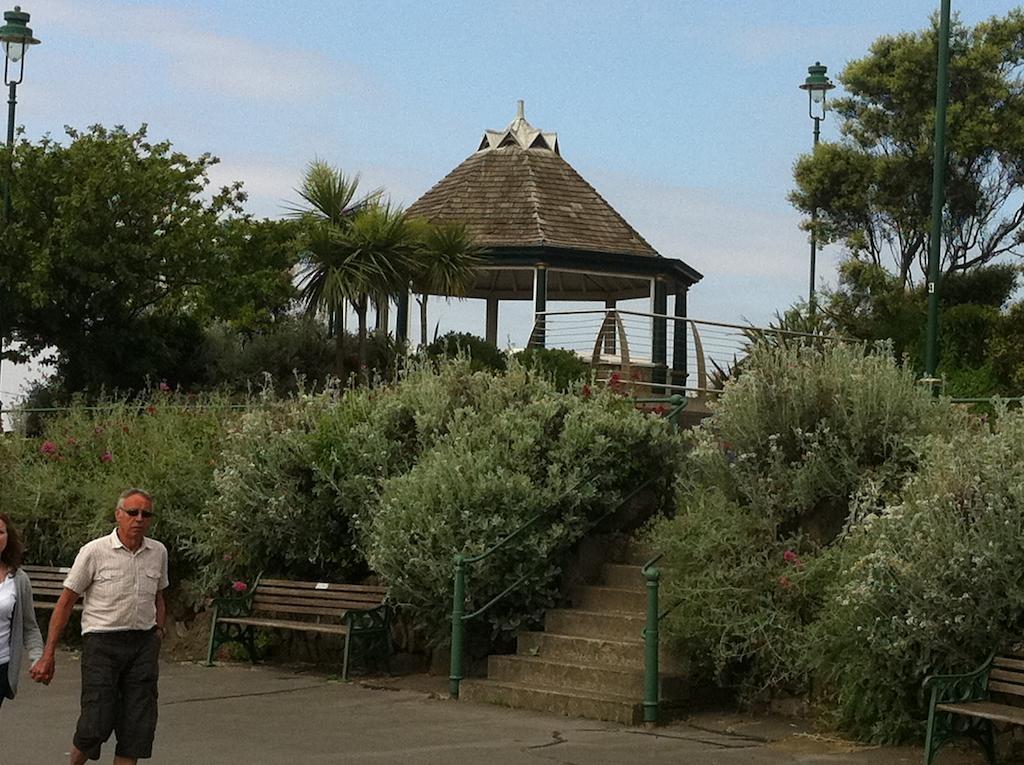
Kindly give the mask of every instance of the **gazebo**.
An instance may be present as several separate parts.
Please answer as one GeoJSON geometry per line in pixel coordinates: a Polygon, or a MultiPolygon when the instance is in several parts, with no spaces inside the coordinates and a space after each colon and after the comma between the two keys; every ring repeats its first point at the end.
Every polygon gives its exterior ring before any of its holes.
{"type": "MultiPolygon", "coordinates": [[[[485,262],[466,297],[486,299],[486,339],[496,343],[500,300],[533,300],[536,320],[529,344],[533,347],[545,347],[545,318],[548,301],[602,301],[607,309],[614,308],[619,300],[651,297],[653,382],[666,382],[668,296],[674,296],[673,317],[686,317],[687,290],[703,276],[681,260],[662,257],[561,155],[557,134],[536,129],[525,118],[522,100],[518,102],[517,117],[502,131],[486,130],[477,150],[409,207],[406,214],[434,221],[463,221],[475,235],[485,262]]],[[[686,331],[674,333],[672,381],[680,385],[686,374],[686,331]]],[[[612,327],[602,330],[604,347],[614,349],[615,333],[612,327]]],[[[407,304],[399,307],[399,332],[408,313],[407,304]]]]}

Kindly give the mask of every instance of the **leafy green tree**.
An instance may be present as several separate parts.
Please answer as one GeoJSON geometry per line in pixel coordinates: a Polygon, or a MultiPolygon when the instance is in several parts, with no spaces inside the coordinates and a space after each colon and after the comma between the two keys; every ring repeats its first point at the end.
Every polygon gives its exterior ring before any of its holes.
{"type": "Polygon", "coordinates": [[[420,231],[419,255],[414,286],[420,293],[418,300],[420,308],[420,341],[422,346],[428,346],[427,301],[430,294],[453,296],[463,296],[472,284],[480,263],[479,249],[475,242],[475,237],[463,222],[444,222],[436,224],[422,221],[417,223],[420,231]]]}
{"type": "Polygon", "coordinates": [[[272,313],[284,311],[291,298],[289,241],[272,222],[254,222],[241,213],[245,195],[239,182],[209,193],[208,169],[218,160],[206,153],[195,159],[173,150],[169,141],[149,142],[145,125],[133,132],[95,126],[83,132],[68,128],[66,145],[48,136],[37,143],[23,141],[17,146],[11,177],[14,215],[0,233],[0,307],[3,324],[21,344],[17,351],[6,348],[5,357],[19,360],[51,347],[56,349],[56,368],[68,393],[107,386],[137,389],[149,374],[185,383],[190,373],[182,355],[194,350],[203,324],[216,318],[251,325],[272,313]]]}
{"type": "MultiPolygon", "coordinates": [[[[1023,303],[1009,304],[1017,286],[1019,269],[1007,264],[990,264],[965,271],[946,274],[940,294],[940,375],[946,379],[946,393],[956,396],[1020,395],[1024,390],[1024,356],[1019,342],[1023,303]]],[[[927,297],[924,287],[906,289],[897,276],[878,265],[851,260],[841,265],[838,288],[824,296],[822,318],[827,318],[827,329],[845,337],[871,341],[891,341],[896,357],[907,361],[915,370],[922,371],[927,297]]]]}
{"type": "MultiPolygon", "coordinates": [[[[817,234],[820,242],[843,242],[853,259],[893,269],[901,285],[913,285],[923,273],[929,244],[937,30],[934,22],[929,30],[879,38],[865,57],[849,63],[839,78],[848,96],[832,101],[832,110],[840,120],[841,141],[820,143],[814,153],[801,157],[794,168],[796,187],[789,199],[804,213],[818,210],[817,234]]],[[[1024,229],[1024,200],[1019,193],[1024,179],[1024,10],[1018,9],[971,27],[955,20],[952,27],[948,126],[947,201],[944,217],[943,268],[946,273],[968,270],[1009,254],[1019,255],[1024,229]]]]}

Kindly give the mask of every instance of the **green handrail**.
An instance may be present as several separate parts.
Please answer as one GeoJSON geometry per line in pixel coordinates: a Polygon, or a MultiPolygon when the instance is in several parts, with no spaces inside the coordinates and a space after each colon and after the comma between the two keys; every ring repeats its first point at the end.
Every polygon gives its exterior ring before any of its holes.
{"type": "MultiPolygon", "coordinates": [[[[465,623],[483,613],[522,584],[541,568],[547,565],[547,559],[525,574],[479,609],[469,614],[465,614],[466,570],[467,565],[484,559],[551,513],[551,507],[527,521],[486,551],[470,557],[460,553],[454,557],[453,595],[449,692],[451,698],[457,699],[463,674],[463,662],[465,631],[465,623]]],[[[620,509],[641,492],[663,477],[658,475],[646,481],[623,498],[612,508],[586,525],[586,531],[593,529],[620,509]]],[[[597,476],[591,475],[573,485],[573,490],[597,476]]],[[[562,499],[568,498],[570,492],[566,492],[562,499]]]]}
{"type": "Polygon", "coordinates": [[[659,612],[659,594],[660,570],[653,565],[664,557],[664,553],[659,553],[646,562],[641,568],[641,572],[646,582],[648,596],[646,622],[643,633],[645,641],[645,669],[644,682],[645,694],[643,702],[644,718],[645,724],[654,725],[658,723],[660,698],[659,689],[659,656],[660,622],[684,602],[681,598],[671,606],[659,612]]]}
{"type": "Polygon", "coordinates": [[[646,625],[643,632],[645,647],[643,716],[645,725],[652,726],[658,723],[659,709],[659,603],[659,590],[660,570],[654,566],[664,555],[659,553],[642,566],[641,571],[646,582],[647,604],[646,625]]]}

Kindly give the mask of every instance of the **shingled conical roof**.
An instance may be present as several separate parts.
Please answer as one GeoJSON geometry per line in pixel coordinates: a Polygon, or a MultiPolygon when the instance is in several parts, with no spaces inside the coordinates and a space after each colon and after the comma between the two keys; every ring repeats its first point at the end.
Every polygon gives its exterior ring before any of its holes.
{"type": "Polygon", "coordinates": [[[407,209],[407,213],[434,221],[453,220],[465,222],[476,235],[481,246],[492,251],[497,248],[562,248],[578,251],[646,257],[659,257],[654,248],[613,209],[609,203],[560,156],[557,134],[542,132],[526,122],[520,101],[518,115],[504,131],[486,131],[477,150],[407,209]]]}

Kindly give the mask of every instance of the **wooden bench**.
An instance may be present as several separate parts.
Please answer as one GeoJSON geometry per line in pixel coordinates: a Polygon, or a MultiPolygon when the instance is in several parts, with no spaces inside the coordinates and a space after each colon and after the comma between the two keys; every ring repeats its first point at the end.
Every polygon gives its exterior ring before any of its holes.
{"type": "Polygon", "coordinates": [[[357,639],[364,648],[379,647],[387,659],[390,655],[390,609],[386,602],[387,588],[378,586],[268,579],[259,578],[251,590],[241,596],[215,599],[206,665],[212,666],[214,653],[220,645],[232,642],[241,644],[254,663],[257,657],[254,635],[256,629],[275,629],[344,636],[344,648],[342,678],[347,679],[352,639],[357,639]]]}
{"type": "MultiPolygon", "coordinates": [[[[70,569],[69,567],[44,566],[36,565],[25,565],[21,567],[29,577],[32,587],[34,604],[37,609],[53,610],[64,588],[63,583],[70,569]]],[[[77,611],[81,611],[82,604],[80,600],[73,608],[77,611]]]]}
{"type": "Polygon", "coordinates": [[[940,748],[954,738],[965,738],[975,741],[983,750],[990,764],[996,762],[993,729],[994,722],[1024,725],[1024,707],[1004,703],[1011,697],[1024,697],[1024,655],[992,655],[982,666],[968,673],[930,676],[925,681],[925,689],[931,689],[925,749],[925,765],[930,765],[940,748]]]}

